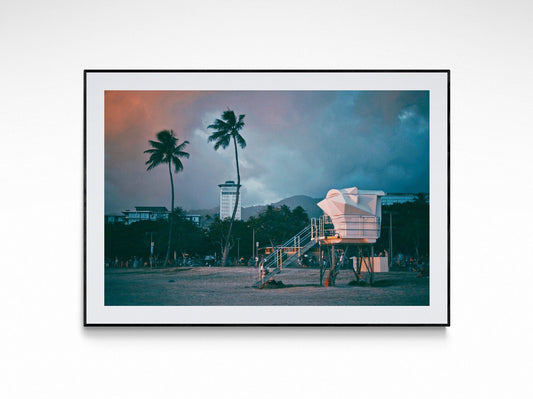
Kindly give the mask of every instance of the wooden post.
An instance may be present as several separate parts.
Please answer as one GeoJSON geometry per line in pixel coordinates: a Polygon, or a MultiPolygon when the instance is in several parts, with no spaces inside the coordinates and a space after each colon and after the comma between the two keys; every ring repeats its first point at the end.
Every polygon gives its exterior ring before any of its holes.
{"type": "Polygon", "coordinates": [[[358,253],[359,253],[358,257],[357,266],[357,280],[358,282],[361,278],[361,271],[363,259],[363,252],[361,247],[357,248],[359,249],[358,253]]]}
{"type": "Polygon", "coordinates": [[[321,254],[319,262],[320,262],[320,284],[322,287],[324,273],[326,268],[325,269],[324,258],[324,251],[321,250],[321,254]]]}
{"type": "Polygon", "coordinates": [[[331,247],[331,262],[329,276],[329,281],[331,286],[333,286],[335,283],[335,276],[336,258],[335,247],[333,244],[331,247]]]}

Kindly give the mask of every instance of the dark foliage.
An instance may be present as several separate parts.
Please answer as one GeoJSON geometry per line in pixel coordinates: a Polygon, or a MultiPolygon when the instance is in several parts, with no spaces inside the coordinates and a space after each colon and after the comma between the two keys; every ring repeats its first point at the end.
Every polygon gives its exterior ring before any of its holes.
{"type": "Polygon", "coordinates": [[[429,255],[429,205],[424,194],[418,194],[415,201],[387,206],[383,206],[382,213],[383,214],[381,236],[375,246],[378,251],[389,251],[390,241],[390,216],[392,213],[392,233],[393,257],[396,257],[400,253],[408,257],[419,259],[423,257],[427,259],[429,255]]]}
{"type": "MultiPolygon", "coordinates": [[[[105,254],[106,258],[112,258],[116,257],[123,259],[135,256],[147,259],[150,255],[150,243],[152,238],[155,244],[154,249],[154,255],[160,258],[165,257],[168,248],[167,247],[169,231],[169,221],[140,221],[130,225],[116,224],[106,224],[105,229],[105,254]]],[[[172,247],[176,252],[178,258],[186,254],[199,254],[204,252],[205,231],[192,222],[184,218],[184,213],[181,208],[176,208],[174,211],[173,234],[172,239],[172,247]]]]}
{"type": "MultiPolygon", "coordinates": [[[[228,257],[234,265],[240,257],[244,259],[244,264],[252,257],[254,245],[252,238],[255,233],[255,240],[262,247],[279,245],[310,224],[309,217],[303,208],[297,207],[292,210],[288,206],[275,207],[271,205],[256,217],[252,217],[246,221],[234,220],[229,245],[228,257]]],[[[374,247],[376,252],[389,251],[389,213],[392,213],[393,256],[403,253],[406,257],[420,258],[427,258],[429,254],[429,205],[422,197],[413,202],[384,206],[381,236],[374,247]]],[[[146,258],[150,255],[150,241],[151,235],[155,243],[154,254],[163,259],[167,248],[169,223],[165,221],[142,221],[128,226],[119,224],[106,224],[105,229],[105,257],[110,258],[125,258],[134,256],[146,258]]],[[[174,212],[174,222],[172,240],[172,247],[176,252],[178,258],[196,256],[203,259],[206,255],[221,257],[231,221],[209,218],[211,222],[207,228],[201,228],[186,219],[182,208],[176,208],[174,212]]]]}

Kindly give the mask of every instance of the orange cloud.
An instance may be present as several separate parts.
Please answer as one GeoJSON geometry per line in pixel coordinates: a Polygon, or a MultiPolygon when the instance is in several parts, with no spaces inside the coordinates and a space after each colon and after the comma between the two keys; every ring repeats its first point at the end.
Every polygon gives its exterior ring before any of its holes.
{"type": "Polygon", "coordinates": [[[201,96],[203,92],[169,91],[105,91],[105,138],[115,138],[116,136],[131,135],[153,136],[157,131],[165,129],[172,129],[180,133],[184,127],[188,117],[186,111],[188,107],[201,96]]]}

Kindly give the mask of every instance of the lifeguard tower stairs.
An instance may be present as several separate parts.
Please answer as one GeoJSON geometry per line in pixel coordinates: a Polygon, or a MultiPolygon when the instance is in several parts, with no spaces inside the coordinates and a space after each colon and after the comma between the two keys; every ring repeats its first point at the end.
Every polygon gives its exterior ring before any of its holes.
{"type": "Polygon", "coordinates": [[[274,248],[273,252],[262,260],[262,264],[263,276],[252,286],[255,288],[260,288],[273,279],[275,275],[279,274],[283,269],[299,259],[307,252],[317,244],[317,240],[313,239],[312,225],[308,225],[294,236],[282,244],[274,248]]]}

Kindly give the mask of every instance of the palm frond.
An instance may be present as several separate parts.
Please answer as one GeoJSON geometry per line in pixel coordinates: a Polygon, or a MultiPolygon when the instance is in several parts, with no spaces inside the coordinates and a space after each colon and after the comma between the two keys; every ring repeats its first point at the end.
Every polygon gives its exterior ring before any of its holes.
{"type": "Polygon", "coordinates": [[[225,130],[228,128],[227,123],[219,119],[216,119],[214,123],[208,126],[208,128],[218,130],[225,130]]]}
{"type": "Polygon", "coordinates": [[[183,157],[188,159],[190,155],[188,152],[183,151],[183,150],[189,143],[188,141],[184,141],[183,143],[177,146],[174,150],[172,154],[172,157],[182,158],[183,157]]]}
{"type": "Polygon", "coordinates": [[[238,133],[236,133],[235,136],[237,142],[241,148],[245,148],[246,146],[246,142],[244,138],[238,133]]]}
{"type": "Polygon", "coordinates": [[[222,119],[224,119],[228,125],[233,126],[235,125],[236,119],[234,111],[227,109],[229,110],[224,111],[222,115],[222,119]]]}
{"type": "Polygon", "coordinates": [[[245,116],[244,114],[240,114],[239,117],[238,121],[235,125],[237,130],[241,130],[245,125],[244,121],[243,120],[245,116]]]}
{"type": "Polygon", "coordinates": [[[156,136],[157,140],[150,140],[148,141],[152,148],[145,150],[144,153],[151,154],[149,160],[144,164],[148,165],[147,170],[150,170],[162,164],[174,163],[176,168],[176,172],[183,170],[183,166],[179,160],[180,157],[189,158],[189,154],[183,150],[189,142],[185,141],[178,145],[178,139],[172,130],[164,130],[157,133],[156,136]],[[176,166],[176,160],[180,162],[176,166]]]}
{"type": "Polygon", "coordinates": [[[164,153],[158,151],[153,153],[152,153],[150,157],[148,162],[152,162],[156,161],[160,162],[163,161],[164,157],[164,153]]]}
{"type": "Polygon", "coordinates": [[[210,142],[215,141],[224,136],[228,134],[228,132],[226,131],[218,130],[220,131],[215,131],[212,135],[208,137],[208,142],[210,142]]]}
{"type": "Polygon", "coordinates": [[[167,145],[175,144],[177,140],[172,130],[164,130],[157,133],[156,136],[159,141],[164,144],[167,145]]]}
{"type": "Polygon", "coordinates": [[[149,160],[144,164],[149,165],[147,169],[148,170],[150,170],[158,166],[162,163],[164,162],[164,156],[163,154],[159,152],[155,152],[154,154],[153,152],[149,159],[149,160]]]}
{"type": "Polygon", "coordinates": [[[185,158],[189,159],[190,155],[189,153],[182,151],[175,151],[172,155],[181,158],[185,158]]]}
{"type": "Polygon", "coordinates": [[[174,151],[175,153],[176,151],[178,152],[182,151],[189,143],[190,142],[186,140],[181,143],[182,144],[177,145],[174,151]]]}
{"type": "Polygon", "coordinates": [[[175,168],[174,168],[176,173],[182,171],[183,169],[183,165],[181,161],[177,156],[173,156],[172,159],[172,165],[173,163],[175,168]]]}
{"type": "Polygon", "coordinates": [[[229,135],[228,135],[221,137],[215,144],[214,149],[217,150],[221,147],[224,149],[227,148],[227,147],[230,143],[231,136],[229,135]]]}
{"type": "MultiPolygon", "coordinates": [[[[148,166],[147,171],[149,171],[160,165],[160,163],[152,163],[148,166]]],[[[148,164],[148,162],[145,163],[148,164]]]]}
{"type": "Polygon", "coordinates": [[[165,144],[159,141],[149,140],[149,144],[154,148],[155,148],[159,150],[163,150],[165,146],[165,144]]]}
{"type": "Polygon", "coordinates": [[[233,136],[238,143],[242,149],[246,146],[246,142],[242,136],[238,132],[243,128],[245,115],[241,114],[237,120],[235,112],[229,109],[222,113],[221,119],[216,119],[214,123],[207,127],[215,131],[208,137],[208,142],[215,142],[214,149],[218,150],[221,146],[224,150],[230,143],[233,136]]]}

